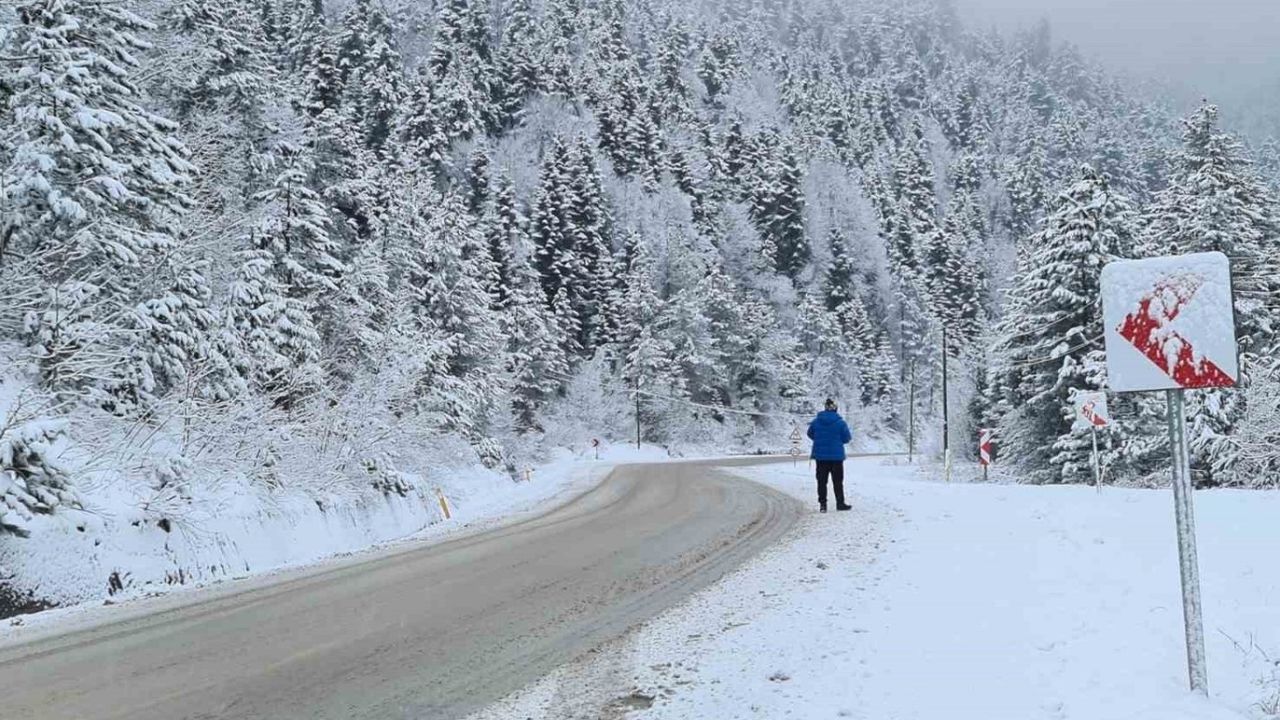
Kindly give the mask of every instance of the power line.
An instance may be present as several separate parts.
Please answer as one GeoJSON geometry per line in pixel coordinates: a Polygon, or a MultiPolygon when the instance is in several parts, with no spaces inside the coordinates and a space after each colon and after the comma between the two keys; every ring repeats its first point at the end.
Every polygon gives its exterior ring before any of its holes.
{"type": "MultiPolygon", "coordinates": [[[[661,399],[693,407],[731,414],[735,414],[756,417],[769,417],[793,420],[809,417],[805,414],[795,413],[772,413],[744,410],[718,405],[700,403],[683,398],[653,392],[632,387],[628,392],[651,398],[661,399]]],[[[564,374],[546,370],[545,374],[566,382],[570,382],[579,379],[564,374]]]]}
{"type": "Polygon", "coordinates": [[[1055,355],[1043,359],[1024,361],[1007,365],[1007,369],[1021,369],[1059,361],[1072,352],[1089,347],[1098,343],[1104,337],[1100,335],[1099,336],[1075,346],[1066,349],[1055,355]]]}

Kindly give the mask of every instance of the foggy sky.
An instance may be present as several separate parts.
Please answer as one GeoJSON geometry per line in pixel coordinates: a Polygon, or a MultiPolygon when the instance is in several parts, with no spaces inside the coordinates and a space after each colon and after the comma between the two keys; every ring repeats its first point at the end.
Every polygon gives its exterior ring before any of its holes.
{"type": "Polygon", "coordinates": [[[1280,105],[1280,0],[952,0],[966,26],[981,30],[993,26],[1003,31],[1032,26],[1042,18],[1049,19],[1055,42],[1065,40],[1078,45],[1084,54],[1130,76],[1170,82],[1183,91],[1183,101],[1203,97],[1240,113],[1276,112],[1280,105]]]}

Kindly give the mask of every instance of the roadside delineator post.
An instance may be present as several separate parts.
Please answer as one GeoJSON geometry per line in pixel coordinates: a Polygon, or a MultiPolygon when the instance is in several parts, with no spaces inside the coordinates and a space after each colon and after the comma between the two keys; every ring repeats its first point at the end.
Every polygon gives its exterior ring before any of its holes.
{"type": "Polygon", "coordinates": [[[994,430],[990,428],[984,428],[979,430],[979,458],[983,473],[983,479],[984,483],[988,481],[988,469],[992,462],[992,457],[994,430]]]}
{"type": "Polygon", "coordinates": [[[1102,269],[1101,287],[1108,384],[1116,392],[1165,391],[1172,458],[1172,480],[1190,689],[1208,695],[1208,688],[1195,527],[1184,402],[1185,390],[1235,387],[1239,374],[1238,344],[1235,331],[1234,297],[1229,258],[1220,252],[1111,262],[1102,269]]]}
{"type": "Polygon", "coordinates": [[[445,520],[451,520],[451,510],[447,499],[440,488],[436,487],[436,491],[438,502],[445,520]]]}

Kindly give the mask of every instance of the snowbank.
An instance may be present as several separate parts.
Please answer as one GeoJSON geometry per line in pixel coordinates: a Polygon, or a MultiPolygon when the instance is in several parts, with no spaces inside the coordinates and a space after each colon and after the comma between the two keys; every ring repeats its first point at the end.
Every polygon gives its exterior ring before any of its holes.
{"type": "MultiPolygon", "coordinates": [[[[1206,701],[1187,690],[1171,497],[1167,490],[1106,490],[1100,497],[1092,488],[945,484],[919,481],[915,469],[859,460],[850,466],[855,512],[808,516],[785,543],[640,630],[477,716],[477,720],[512,717],[553,718],[602,715],[601,709],[628,710],[633,718],[822,718],[993,720],[1222,720],[1264,716],[1261,705],[1280,696],[1280,677],[1262,653],[1280,659],[1280,577],[1273,560],[1280,555],[1280,493],[1217,491],[1196,493],[1212,698],[1206,701]]],[[[813,503],[808,468],[784,466],[736,470],[813,503]]]]}

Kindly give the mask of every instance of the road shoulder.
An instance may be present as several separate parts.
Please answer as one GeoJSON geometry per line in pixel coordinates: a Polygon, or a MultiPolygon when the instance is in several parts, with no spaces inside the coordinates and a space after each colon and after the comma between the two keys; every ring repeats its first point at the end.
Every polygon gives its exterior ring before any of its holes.
{"type": "MultiPolygon", "coordinates": [[[[820,668],[808,667],[812,648],[830,646],[830,636],[855,636],[864,630],[843,605],[857,601],[846,594],[872,588],[884,575],[880,561],[894,541],[893,528],[902,515],[894,506],[852,492],[854,511],[821,515],[815,513],[812,482],[806,473],[777,472],[790,464],[753,468],[725,468],[746,482],[758,482],[798,499],[810,509],[781,540],[717,582],[617,640],[559,668],[549,676],[468,719],[493,720],[516,717],[544,720],[662,716],[734,718],[734,709],[757,709],[742,716],[779,717],[792,710],[785,698],[809,695],[820,698],[832,679],[820,668]],[[758,704],[760,693],[776,694],[784,701],[771,712],[758,704]]],[[[878,467],[878,460],[864,460],[865,467],[878,467]]]]}

